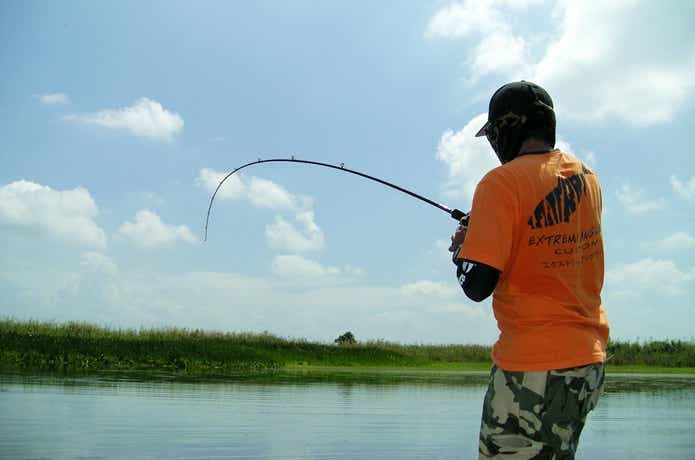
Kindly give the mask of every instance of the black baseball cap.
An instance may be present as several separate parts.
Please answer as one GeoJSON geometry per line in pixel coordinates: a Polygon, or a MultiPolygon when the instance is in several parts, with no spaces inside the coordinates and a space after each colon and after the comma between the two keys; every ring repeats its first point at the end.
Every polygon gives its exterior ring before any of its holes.
{"type": "Polygon", "coordinates": [[[509,83],[504,85],[497,90],[490,99],[488,115],[488,120],[477,133],[476,137],[486,136],[486,131],[495,120],[508,113],[512,112],[518,115],[529,114],[535,109],[541,108],[552,112],[554,108],[552,100],[550,96],[545,89],[534,83],[521,80],[522,81],[509,83]]]}

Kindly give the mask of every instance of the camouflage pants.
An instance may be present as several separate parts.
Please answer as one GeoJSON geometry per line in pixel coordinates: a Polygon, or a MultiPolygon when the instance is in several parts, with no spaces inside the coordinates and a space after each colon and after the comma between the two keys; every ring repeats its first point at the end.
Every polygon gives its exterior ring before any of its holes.
{"type": "Polygon", "coordinates": [[[505,371],[493,366],[490,375],[488,387],[484,402],[479,444],[479,458],[516,460],[537,459],[574,459],[580,435],[588,413],[595,407],[603,388],[604,368],[602,362],[585,366],[567,369],[532,372],[515,372],[505,371]]]}

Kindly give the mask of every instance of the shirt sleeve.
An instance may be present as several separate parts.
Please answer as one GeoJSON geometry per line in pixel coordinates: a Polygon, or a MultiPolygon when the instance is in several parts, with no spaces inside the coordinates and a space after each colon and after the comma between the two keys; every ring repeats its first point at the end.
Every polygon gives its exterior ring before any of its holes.
{"type": "Polygon", "coordinates": [[[462,259],[458,259],[457,264],[457,271],[456,273],[458,281],[464,292],[472,301],[479,302],[490,296],[493,292],[499,279],[499,271],[484,264],[466,261],[462,259]]]}
{"type": "Polygon", "coordinates": [[[514,227],[516,220],[517,198],[502,178],[489,173],[477,186],[474,195],[467,234],[458,257],[464,259],[484,264],[503,272],[509,260],[514,240],[514,227]]]}

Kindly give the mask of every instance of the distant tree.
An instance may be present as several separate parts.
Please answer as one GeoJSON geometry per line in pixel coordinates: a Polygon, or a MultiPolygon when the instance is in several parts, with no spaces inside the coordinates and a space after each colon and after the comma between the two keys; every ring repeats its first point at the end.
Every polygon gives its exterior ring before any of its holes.
{"type": "Polygon", "coordinates": [[[352,332],[348,331],[347,332],[341,335],[336,339],[333,342],[339,345],[352,344],[358,343],[354,336],[352,332]]]}

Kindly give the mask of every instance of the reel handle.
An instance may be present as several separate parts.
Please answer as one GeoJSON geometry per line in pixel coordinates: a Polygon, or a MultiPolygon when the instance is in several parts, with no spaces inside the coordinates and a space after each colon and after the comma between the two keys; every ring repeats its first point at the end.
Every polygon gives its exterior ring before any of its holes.
{"type": "Polygon", "coordinates": [[[458,209],[453,209],[450,214],[452,218],[466,225],[468,224],[469,214],[466,213],[458,209]]]}

